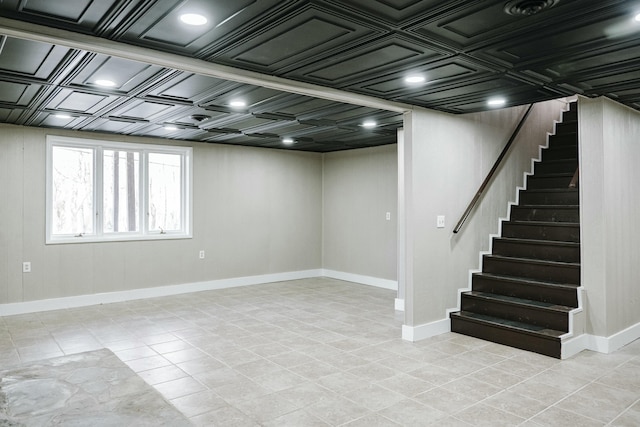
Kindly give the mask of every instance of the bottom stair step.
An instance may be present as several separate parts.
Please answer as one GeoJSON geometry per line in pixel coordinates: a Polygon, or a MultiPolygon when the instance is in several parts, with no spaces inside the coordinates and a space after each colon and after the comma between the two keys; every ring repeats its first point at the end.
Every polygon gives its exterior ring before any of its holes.
{"type": "Polygon", "coordinates": [[[465,311],[451,313],[451,331],[455,332],[533,352],[561,359],[561,341],[560,337],[567,333],[562,331],[554,330],[523,323],[465,311]]]}
{"type": "Polygon", "coordinates": [[[524,325],[534,325],[538,327],[568,332],[570,307],[563,306],[553,303],[548,303],[497,294],[475,291],[462,292],[461,301],[461,311],[499,318],[506,322],[514,321],[524,325]]]}

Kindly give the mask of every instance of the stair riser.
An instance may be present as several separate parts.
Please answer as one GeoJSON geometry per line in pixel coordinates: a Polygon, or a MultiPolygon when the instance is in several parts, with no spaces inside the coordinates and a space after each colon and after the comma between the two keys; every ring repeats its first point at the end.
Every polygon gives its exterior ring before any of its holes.
{"type": "Polygon", "coordinates": [[[578,305],[576,290],[550,286],[538,286],[534,284],[518,283],[511,282],[507,280],[503,280],[474,275],[472,278],[472,289],[475,291],[491,293],[531,300],[557,304],[572,307],[577,307],[578,305]]]}
{"type": "Polygon", "coordinates": [[[578,247],[538,244],[519,242],[512,242],[503,240],[495,239],[493,245],[493,254],[498,255],[540,260],[562,262],[580,263],[580,248],[578,247]]]}
{"type": "Polygon", "coordinates": [[[573,121],[577,121],[578,119],[577,108],[576,110],[572,110],[563,112],[563,114],[562,121],[565,122],[573,121]]]}
{"type": "Polygon", "coordinates": [[[471,295],[463,294],[461,302],[461,310],[477,313],[528,324],[561,331],[568,332],[568,317],[566,313],[562,312],[556,312],[551,310],[537,309],[510,304],[500,301],[494,301],[482,298],[477,298],[471,295]]]}
{"type": "Polygon", "coordinates": [[[578,144],[578,137],[577,133],[566,133],[564,134],[558,134],[549,136],[549,147],[553,147],[555,148],[563,146],[574,146],[578,144]]]}
{"type": "Polygon", "coordinates": [[[537,176],[548,174],[565,173],[569,173],[573,174],[577,168],[578,164],[577,158],[573,160],[552,161],[541,163],[536,163],[534,167],[534,174],[537,176]]]}
{"type": "Polygon", "coordinates": [[[517,206],[512,206],[510,218],[517,221],[539,221],[562,222],[579,222],[580,213],[578,208],[560,207],[562,206],[548,208],[546,207],[542,208],[517,206]]]}
{"type": "Polygon", "coordinates": [[[565,146],[549,146],[551,147],[542,151],[542,161],[550,160],[573,159],[578,159],[578,150],[577,145],[569,145],[565,146]]]}
{"type": "Polygon", "coordinates": [[[502,236],[506,237],[523,238],[542,240],[576,242],[580,242],[580,231],[578,226],[542,226],[523,224],[516,224],[508,222],[504,222],[502,228],[502,236]]]}
{"type": "Polygon", "coordinates": [[[572,174],[568,174],[565,176],[558,176],[560,177],[552,176],[528,176],[527,181],[527,189],[547,189],[564,188],[568,188],[569,185],[572,178],[572,174]]]}
{"type": "Polygon", "coordinates": [[[570,121],[568,122],[556,123],[555,132],[556,136],[558,134],[562,134],[577,133],[578,129],[578,125],[577,121],[570,121]]]}
{"type": "Polygon", "coordinates": [[[520,191],[519,200],[520,205],[579,205],[579,192],[574,189],[573,190],[532,192],[524,190],[525,191],[520,191]]]}
{"type": "Polygon", "coordinates": [[[485,325],[469,321],[456,317],[452,317],[451,322],[452,331],[485,340],[553,357],[557,358],[561,358],[561,345],[559,340],[555,340],[532,336],[525,336],[517,331],[513,331],[500,328],[490,325],[485,325]]]}
{"type": "Polygon", "coordinates": [[[519,262],[507,259],[497,259],[484,257],[482,271],[487,273],[545,281],[549,281],[555,283],[578,285],[580,284],[580,270],[577,266],[557,265],[542,265],[533,263],[519,262]]]}

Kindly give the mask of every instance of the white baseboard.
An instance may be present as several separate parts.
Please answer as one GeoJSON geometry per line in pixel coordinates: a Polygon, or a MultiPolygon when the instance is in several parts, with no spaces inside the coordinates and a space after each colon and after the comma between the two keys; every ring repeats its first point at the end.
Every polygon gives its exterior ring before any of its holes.
{"type": "Polygon", "coordinates": [[[425,339],[451,331],[451,323],[449,318],[445,318],[430,323],[414,326],[402,325],[402,339],[413,342],[425,339]]]}
{"type": "Polygon", "coordinates": [[[640,338],[640,322],[608,337],[599,336],[588,334],[584,334],[562,342],[562,359],[568,358],[584,350],[589,350],[607,354],[611,353],[640,338]]]}
{"type": "Polygon", "coordinates": [[[216,280],[183,284],[113,292],[57,298],[16,303],[0,304],[0,316],[5,316],[55,310],[87,306],[120,302],[141,299],[167,296],[211,290],[270,283],[282,281],[321,277],[322,269],[310,270],[289,272],[216,280]]]}
{"type": "Polygon", "coordinates": [[[347,281],[373,286],[386,289],[395,290],[397,291],[398,287],[398,282],[394,280],[384,279],[356,274],[342,272],[326,269],[322,269],[322,275],[326,277],[347,281]]]}
{"type": "Polygon", "coordinates": [[[405,300],[403,299],[396,298],[395,300],[395,304],[394,304],[396,312],[397,311],[405,311],[405,300]]]}
{"type": "Polygon", "coordinates": [[[256,285],[284,281],[320,277],[328,277],[388,289],[397,290],[397,282],[391,280],[321,269],[307,270],[251,276],[190,283],[104,293],[74,296],[14,303],[0,304],[0,316],[6,316],[79,307],[128,301],[140,299],[168,296],[196,292],[244,286],[256,285]]]}
{"type": "Polygon", "coordinates": [[[628,344],[639,338],[640,338],[640,323],[636,323],[636,324],[621,331],[607,338],[608,342],[607,353],[612,352],[619,349],[628,344]]]}

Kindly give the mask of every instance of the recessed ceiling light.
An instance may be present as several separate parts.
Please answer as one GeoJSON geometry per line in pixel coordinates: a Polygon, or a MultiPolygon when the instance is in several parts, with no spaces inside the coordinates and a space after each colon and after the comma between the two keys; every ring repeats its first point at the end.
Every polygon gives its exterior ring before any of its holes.
{"type": "Polygon", "coordinates": [[[202,15],[198,14],[191,13],[187,13],[180,16],[180,20],[184,23],[188,25],[196,26],[200,26],[205,25],[208,21],[206,17],[202,15]]]}
{"type": "Polygon", "coordinates": [[[412,76],[408,76],[405,78],[405,82],[411,84],[415,84],[424,83],[426,79],[425,78],[424,76],[418,75],[410,75],[412,76]]]}
{"type": "Polygon", "coordinates": [[[116,83],[113,81],[105,79],[100,79],[95,81],[95,84],[100,86],[107,87],[112,87],[116,86],[116,83]]]}
{"type": "Polygon", "coordinates": [[[634,18],[636,22],[640,22],[640,13],[639,13],[634,17],[636,18],[634,18]]]}
{"type": "Polygon", "coordinates": [[[164,128],[166,130],[173,131],[178,130],[178,127],[174,125],[165,125],[164,128]]]}
{"type": "Polygon", "coordinates": [[[294,139],[292,138],[283,138],[282,140],[283,144],[290,145],[294,143],[294,139]]]}
{"type": "Polygon", "coordinates": [[[58,113],[53,115],[55,118],[62,119],[71,119],[72,117],[71,115],[63,113],[58,113]]]}
{"type": "Polygon", "coordinates": [[[373,128],[377,126],[377,123],[374,121],[364,121],[361,126],[365,128],[373,128]]]}
{"type": "Polygon", "coordinates": [[[506,100],[503,98],[492,98],[487,101],[487,105],[491,107],[497,107],[502,106],[506,104],[506,100]]]}
{"type": "Polygon", "coordinates": [[[246,102],[245,102],[241,100],[234,100],[229,103],[230,106],[236,108],[242,108],[246,106],[246,102]]]}

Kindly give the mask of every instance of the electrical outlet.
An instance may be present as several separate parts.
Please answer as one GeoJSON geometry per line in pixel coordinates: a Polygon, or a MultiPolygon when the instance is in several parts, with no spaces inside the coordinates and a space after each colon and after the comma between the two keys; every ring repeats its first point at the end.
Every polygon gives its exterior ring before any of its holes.
{"type": "Polygon", "coordinates": [[[445,217],[444,215],[440,215],[438,216],[437,217],[437,228],[444,228],[445,226],[445,217]]]}
{"type": "Polygon", "coordinates": [[[386,212],[386,219],[388,222],[391,218],[391,214],[390,212],[386,212]]]}
{"type": "Polygon", "coordinates": [[[31,262],[23,262],[23,273],[30,273],[31,271],[31,262]]]}
{"type": "Polygon", "coordinates": [[[199,253],[199,257],[200,259],[204,259],[205,257],[205,252],[204,250],[200,250],[199,253]]]}

